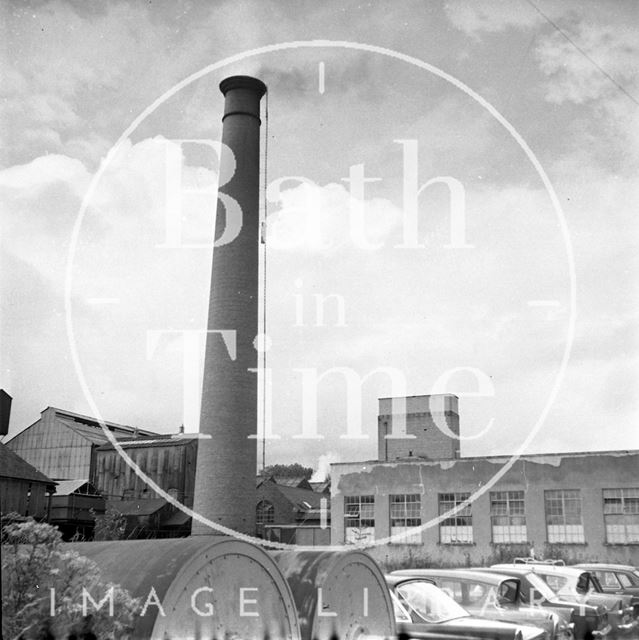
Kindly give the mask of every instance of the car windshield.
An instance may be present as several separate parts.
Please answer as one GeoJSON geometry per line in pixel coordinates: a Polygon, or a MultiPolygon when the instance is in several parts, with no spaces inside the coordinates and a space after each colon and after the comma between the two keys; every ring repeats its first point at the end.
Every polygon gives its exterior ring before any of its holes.
{"type": "Polygon", "coordinates": [[[547,585],[552,589],[555,594],[561,597],[570,597],[581,596],[595,591],[592,581],[588,579],[588,574],[581,574],[577,575],[555,574],[545,574],[542,576],[547,585]]]}
{"type": "Polygon", "coordinates": [[[639,571],[635,569],[632,573],[631,575],[633,576],[635,585],[639,585],[639,571]]]}
{"type": "Polygon", "coordinates": [[[534,573],[528,573],[526,577],[528,584],[526,585],[522,585],[521,593],[521,597],[523,601],[528,603],[532,601],[538,602],[541,600],[551,600],[555,597],[555,593],[543,579],[538,575],[534,573]]]}
{"type": "Polygon", "coordinates": [[[412,622],[422,622],[437,623],[470,615],[449,596],[434,585],[426,581],[414,580],[398,584],[394,590],[397,597],[402,606],[410,615],[412,622]]]}

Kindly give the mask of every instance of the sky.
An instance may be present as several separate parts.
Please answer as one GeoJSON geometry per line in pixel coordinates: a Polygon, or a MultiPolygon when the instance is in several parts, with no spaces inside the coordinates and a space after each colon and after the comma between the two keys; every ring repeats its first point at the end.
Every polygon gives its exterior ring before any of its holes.
{"type": "Polygon", "coordinates": [[[639,448],[637,317],[639,113],[639,7],[633,2],[519,0],[286,3],[280,0],[192,2],[2,2],[0,144],[2,386],[13,398],[10,434],[29,426],[47,405],[165,433],[197,429],[201,336],[206,327],[223,101],[218,82],[237,73],[258,76],[269,88],[262,105],[262,216],[266,216],[264,300],[272,436],[266,443],[266,463],[298,462],[324,470],[329,462],[376,458],[377,401],[380,397],[453,393],[460,397],[462,456],[639,448]],[[316,421],[308,412],[317,401],[316,421]]]}

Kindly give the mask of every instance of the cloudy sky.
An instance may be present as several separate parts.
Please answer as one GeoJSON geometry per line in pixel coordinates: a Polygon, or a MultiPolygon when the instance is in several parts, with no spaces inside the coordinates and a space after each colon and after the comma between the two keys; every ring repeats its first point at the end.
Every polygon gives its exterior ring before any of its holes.
{"type": "Polygon", "coordinates": [[[639,125],[639,7],[633,2],[521,0],[286,3],[280,0],[192,2],[3,2],[0,196],[2,209],[2,385],[14,398],[11,432],[27,427],[47,405],[165,432],[196,429],[199,334],[205,329],[218,166],[213,142],[220,139],[222,99],[218,81],[235,73],[258,75],[268,86],[268,119],[263,113],[262,142],[268,137],[267,171],[266,316],[274,440],[267,443],[267,462],[370,459],[376,456],[377,397],[446,391],[460,396],[463,455],[506,454],[519,450],[549,452],[638,448],[637,280],[639,125]],[[335,368],[317,386],[317,439],[293,438],[303,432],[304,381],[335,368]],[[348,413],[345,372],[363,377],[360,429],[353,403],[348,413]],[[180,241],[170,225],[180,220],[180,241]],[[390,372],[403,383],[392,388],[390,372]]]}

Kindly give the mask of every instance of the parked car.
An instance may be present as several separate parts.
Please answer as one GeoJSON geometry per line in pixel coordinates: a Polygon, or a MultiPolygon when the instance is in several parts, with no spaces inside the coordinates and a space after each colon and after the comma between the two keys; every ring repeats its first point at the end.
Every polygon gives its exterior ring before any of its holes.
{"type": "Polygon", "coordinates": [[[530,557],[517,557],[512,561],[516,564],[547,564],[559,566],[566,566],[564,559],[545,559],[543,560],[530,557]]]}
{"type": "Polygon", "coordinates": [[[410,638],[423,639],[441,638],[445,640],[459,639],[524,640],[543,640],[545,631],[541,628],[474,617],[462,607],[452,598],[430,581],[422,578],[398,575],[387,575],[386,580],[393,601],[396,621],[399,633],[406,635],[410,638]]]}
{"type": "Polygon", "coordinates": [[[634,616],[631,596],[604,593],[596,577],[589,572],[572,567],[533,563],[524,565],[515,564],[511,565],[493,565],[493,569],[500,571],[505,567],[523,567],[541,577],[546,584],[551,588],[559,600],[567,601],[581,605],[600,605],[606,608],[608,620],[615,635],[635,630],[638,623],[634,616]]]}
{"type": "Polygon", "coordinates": [[[623,594],[632,596],[632,603],[635,617],[639,617],[639,570],[635,567],[631,565],[627,565],[596,563],[591,563],[587,564],[579,564],[575,567],[586,570],[595,575],[601,587],[605,593],[619,594],[623,594]]]}
{"type": "Polygon", "coordinates": [[[473,616],[527,625],[533,625],[544,629],[547,640],[568,640],[573,637],[570,624],[571,610],[561,609],[554,611],[548,608],[542,609],[523,604],[520,596],[521,582],[519,578],[490,572],[462,569],[413,569],[397,571],[391,574],[425,578],[432,581],[449,595],[473,616]]]}
{"type": "Polygon", "coordinates": [[[600,604],[590,605],[574,601],[559,599],[544,580],[527,565],[517,564],[515,565],[495,565],[500,568],[485,568],[480,570],[518,577],[521,581],[520,598],[524,605],[550,608],[555,611],[562,608],[571,612],[571,621],[574,625],[573,634],[577,640],[606,637],[612,629],[608,622],[608,616],[606,607],[600,604]]]}

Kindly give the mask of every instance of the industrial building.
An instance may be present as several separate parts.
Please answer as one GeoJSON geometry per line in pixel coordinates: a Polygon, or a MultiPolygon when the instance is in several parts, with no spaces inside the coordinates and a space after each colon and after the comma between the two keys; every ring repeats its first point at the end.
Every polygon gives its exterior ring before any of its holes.
{"type": "MultiPolygon", "coordinates": [[[[126,520],[124,536],[132,538],[147,537],[180,537],[190,534],[190,517],[167,501],[165,497],[156,493],[147,484],[126,462],[112,443],[106,443],[96,448],[95,455],[96,462],[95,483],[99,492],[106,499],[107,508],[119,512],[126,520]]],[[[119,442],[120,446],[141,471],[169,495],[189,508],[193,506],[195,475],[198,442],[197,435],[179,433],[174,435],[167,435],[119,442]]]]}
{"type": "Polygon", "coordinates": [[[458,399],[452,395],[441,395],[379,400],[378,460],[331,464],[332,492],[332,544],[367,544],[394,536],[389,542],[368,549],[378,560],[395,565],[403,564],[480,565],[534,553],[538,556],[560,557],[573,562],[593,560],[639,565],[639,451],[619,451],[526,455],[513,460],[510,456],[468,457],[459,456],[459,424],[458,399]],[[405,407],[405,413],[398,413],[397,406],[405,407]]]}
{"type": "MultiPolygon", "coordinates": [[[[6,442],[6,446],[47,476],[55,480],[74,480],[83,479],[90,482],[93,478],[95,467],[95,449],[108,441],[100,422],[94,418],[53,407],[48,407],[42,411],[39,419],[6,442]]],[[[105,426],[117,440],[158,436],[154,432],[109,422],[103,422],[105,426]]]]}

